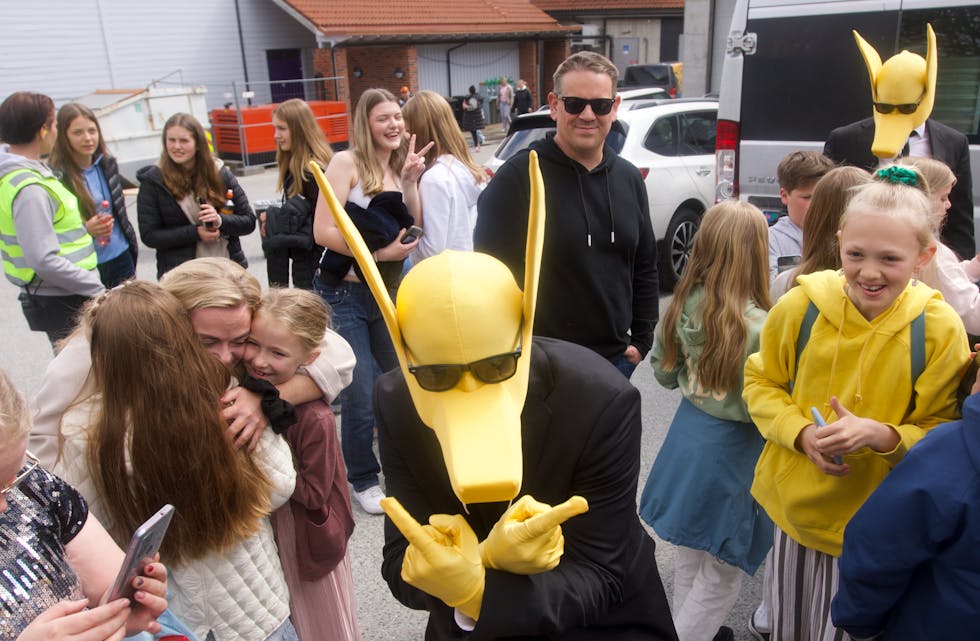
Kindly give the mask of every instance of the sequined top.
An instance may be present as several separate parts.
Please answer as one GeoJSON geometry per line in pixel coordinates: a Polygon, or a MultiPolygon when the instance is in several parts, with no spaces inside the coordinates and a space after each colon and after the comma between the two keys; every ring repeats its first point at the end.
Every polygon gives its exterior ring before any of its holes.
{"type": "Polygon", "coordinates": [[[64,546],[78,534],[88,517],[88,507],[82,496],[66,482],[42,468],[37,469],[7,494],[8,509],[0,515],[0,639],[13,639],[44,610],[62,600],[84,598],[79,579],[68,564],[64,546]]]}

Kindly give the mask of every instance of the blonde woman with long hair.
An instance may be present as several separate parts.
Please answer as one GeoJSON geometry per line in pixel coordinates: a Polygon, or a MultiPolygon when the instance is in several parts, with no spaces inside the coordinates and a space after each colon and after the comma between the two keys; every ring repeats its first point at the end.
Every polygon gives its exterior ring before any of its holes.
{"type": "Polygon", "coordinates": [[[177,509],[161,549],[161,560],[171,568],[171,609],[200,639],[261,641],[280,638],[289,631],[289,598],[268,515],[287,501],[294,488],[295,474],[287,443],[266,429],[254,453],[236,447],[227,436],[220,397],[232,381],[230,371],[205,350],[179,300],[158,285],[141,281],[130,281],[98,298],[86,311],[86,322],[91,331],[92,385],[62,417],[62,451],[54,471],[77,487],[117,542],[125,542],[136,527],[163,504],[170,503],[177,509]]]}
{"type": "MultiPolygon", "coordinates": [[[[324,173],[338,200],[343,203],[373,254],[385,284],[393,296],[400,281],[404,261],[418,244],[418,239],[405,243],[401,242],[409,226],[422,226],[418,181],[425,167],[425,155],[431,148],[432,142],[415,152],[416,136],[407,136],[401,110],[395,97],[384,89],[369,89],[362,94],[355,109],[351,149],[337,153],[324,173]]],[[[331,307],[336,329],[352,346],[357,360],[351,385],[340,396],[343,409],[342,448],[356,502],[368,513],[381,514],[380,466],[372,448],[374,433],[372,391],[376,375],[397,366],[397,359],[379,309],[369,289],[364,283],[348,247],[321,195],[315,212],[314,233],[316,241],[326,247],[314,285],[315,289],[331,307]]]]}
{"type": "Polygon", "coordinates": [[[277,148],[278,183],[277,188],[283,194],[283,205],[280,209],[280,215],[297,215],[296,225],[304,238],[292,238],[287,244],[281,239],[267,237],[265,213],[260,215],[263,235],[269,286],[289,287],[291,266],[293,287],[312,290],[314,273],[324,248],[315,243],[313,236],[313,211],[319,197],[319,189],[310,172],[309,163],[314,160],[323,170],[327,168],[334,154],[308,104],[304,100],[294,98],[281,103],[271,114],[277,148]],[[300,239],[305,243],[302,247],[292,244],[300,239]]]}
{"type": "Polygon", "coordinates": [[[657,380],[666,388],[680,388],[683,398],[643,490],[639,513],[660,537],[677,545],[672,614],[680,641],[725,638],[717,635],[738,596],[744,574],[753,574],[764,558],[772,542],[772,523],[749,494],[755,465],[765,443],[742,402],[743,368],[748,356],[759,349],[759,334],[770,306],[768,286],[768,228],[763,214],[754,206],[740,201],[725,201],[706,211],[695,239],[690,259],[662,321],[658,324],[651,360],[657,380]]]}
{"type": "Polygon", "coordinates": [[[477,213],[477,199],[489,180],[486,172],[472,157],[446,98],[432,91],[421,91],[404,105],[403,111],[408,131],[416,136],[416,145],[424,146],[432,142],[432,148],[426,153],[426,169],[419,181],[419,191],[425,226],[425,231],[410,259],[413,264],[448,249],[469,251],[473,249],[473,234],[477,213]]]}

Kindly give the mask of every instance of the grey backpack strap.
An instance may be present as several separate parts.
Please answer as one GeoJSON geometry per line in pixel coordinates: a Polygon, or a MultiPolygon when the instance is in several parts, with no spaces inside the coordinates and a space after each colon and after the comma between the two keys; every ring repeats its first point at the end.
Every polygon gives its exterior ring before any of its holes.
{"type": "MultiPolygon", "coordinates": [[[[814,322],[819,314],[819,310],[811,300],[808,305],[799,329],[796,345],[795,364],[795,368],[798,369],[800,357],[809,339],[814,322]]],[[[791,380],[789,384],[791,393],[793,390],[795,380],[791,380]]],[[[793,372],[795,377],[796,371],[793,372]]]]}
{"type": "Polygon", "coordinates": [[[910,341],[911,379],[912,391],[911,396],[906,414],[910,414],[915,405],[915,385],[919,376],[923,373],[926,361],[925,346],[925,309],[910,323],[910,341]]]}

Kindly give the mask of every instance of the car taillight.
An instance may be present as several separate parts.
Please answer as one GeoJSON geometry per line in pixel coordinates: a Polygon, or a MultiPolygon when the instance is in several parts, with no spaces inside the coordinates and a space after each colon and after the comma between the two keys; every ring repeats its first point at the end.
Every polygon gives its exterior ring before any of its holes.
{"type": "Polygon", "coordinates": [[[737,152],[740,134],[738,122],[726,120],[718,120],[716,138],[716,202],[732,198],[737,198],[739,194],[738,183],[738,161],[737,152]]]}
{"type": "Polygon", "coordinates": [[[669,94],[671,98],[676,98],[677,96],[677,91],[676,87],[671,87],[669,90],[669,94]]]}
{"type": "Polygon", "coordinates": [[[640,173],[643,180],[645,180],[647,177],[650,171],[650,169],[646,167],[640,167],[638,169],[640,173]]]}

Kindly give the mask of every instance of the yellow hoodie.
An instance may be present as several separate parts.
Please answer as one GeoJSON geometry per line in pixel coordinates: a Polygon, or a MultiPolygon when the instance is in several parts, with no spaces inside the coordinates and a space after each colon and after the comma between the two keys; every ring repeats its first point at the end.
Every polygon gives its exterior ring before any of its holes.
{"type": "Polygon", "coordinates": [[[866,320],[846,295],[844,278],[832,270],[798,277],[800,285],[783,296],[770,312],[760,336],[760,351],[750,356],[746,364],[743,398],[755,423],[767,442],[757,465],[751,492],[777,525],[799,544],[839,557],[844,528],[851,517],[904,454],[935,425],[958,418],[955,395],[960,376],[970,358],[967,338],[961,320],[934,290],[922,284],[910,284],[889,308],[872,321],[866,320]],[[843,406],[853,413],[894,427],[902,440],[892,452],[878,453],[866,447],[844,458],[852,470],[845,478],[826,475],[793,445],[799,433],[813,422],[809,409],[817,406],[829,424],[838,419],[829,406],[830,396],[837,396],[843,406]],[[913,408],[908,410],[912,391],[909,324],[925,309],[925,368],[915,383],[913,408]],[[797,335],[810,300],[819,310],[808,342],[796,364],[797,335]]]}

